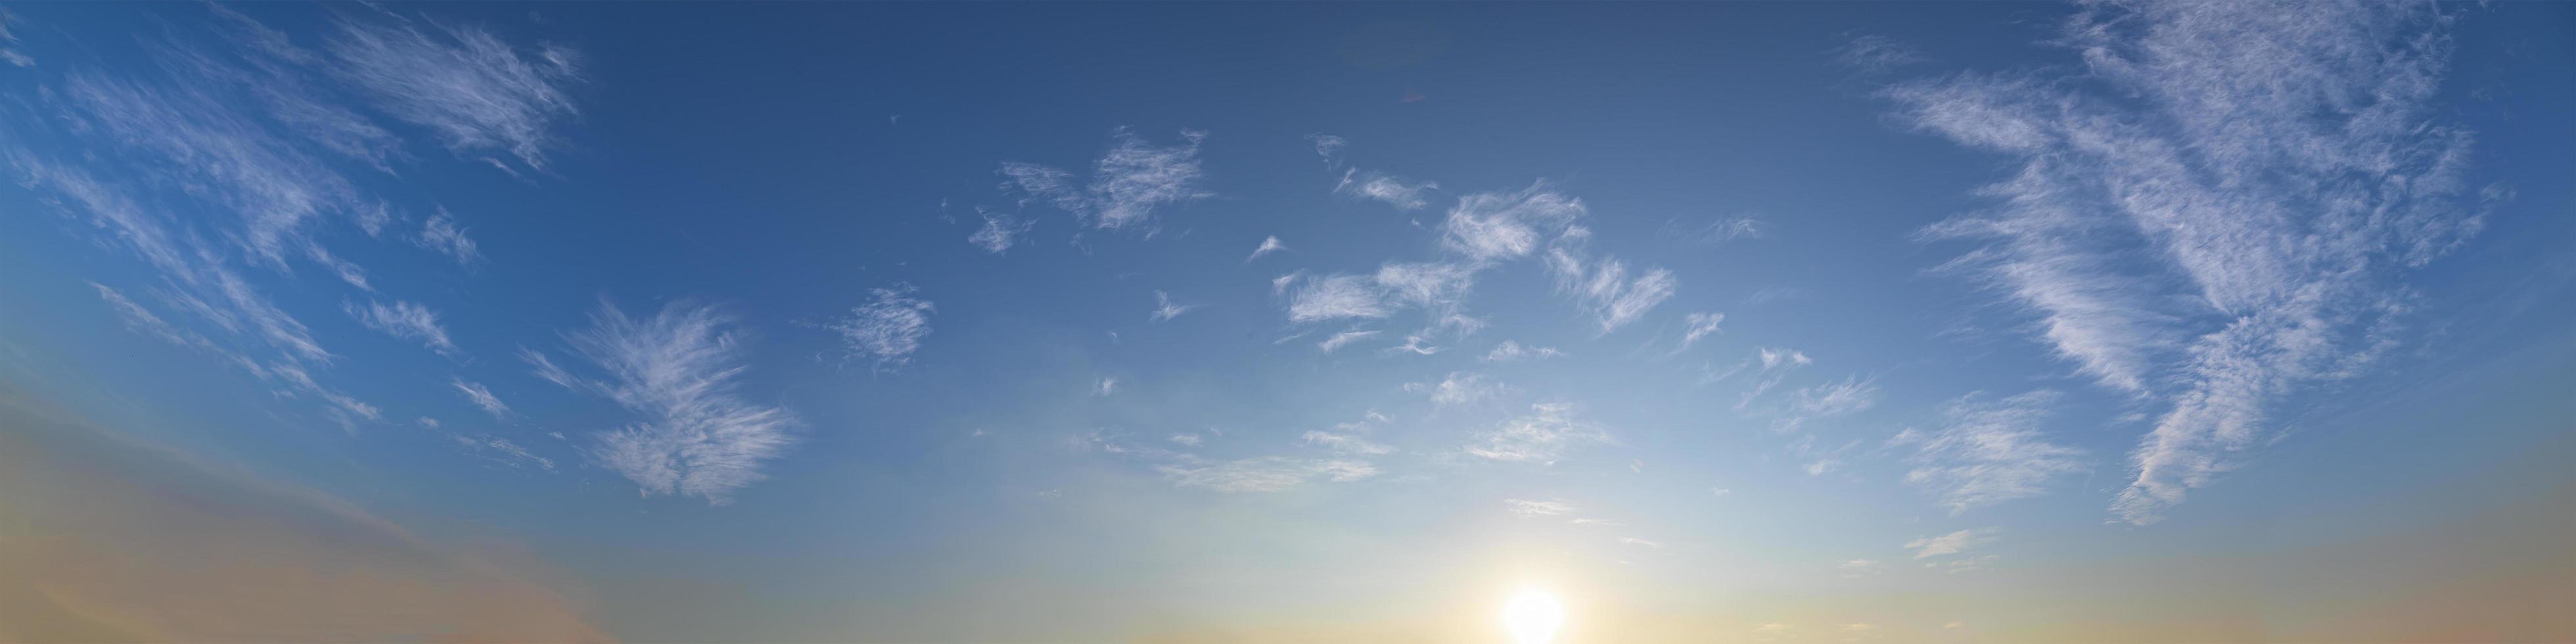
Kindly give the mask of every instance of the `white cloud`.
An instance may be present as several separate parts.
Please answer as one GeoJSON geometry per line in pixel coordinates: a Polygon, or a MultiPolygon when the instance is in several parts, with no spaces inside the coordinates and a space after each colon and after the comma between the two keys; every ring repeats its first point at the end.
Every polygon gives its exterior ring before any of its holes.
{"type": "Polygon", "coordinates": [[[193,332],[181,330],[148,309],[133,301],[114,289],[94,282],[89,283],[130,331],[154,337],[181,347],[214,349],[212,342],[193,332]]]}
{"type": "Polygon", "coordinates": [[[435,132],[449,149],[460,154],[502,151],[531,168],[545,167],[545,150],[553,145],[555,124],[578,113],[566,86],[581,80],[573,51],[550,45],[525,50],[508,44],[481,28],[409,20],[368,23],[342,19],[337,35],[327,45],[335,64],[333,71],[369,95],[384,113],[435,132]]]}
{"type": "Polygon", "coordinates": [[[1563,352],[1551,347],[1526,347],[1515,341],[1507,340],[1495,346],[1483,359],[1486,362],[1513,362],[1525,359],[1563,357],[1563,352]]]}
{"type": "Polygon", "coordinates": [[[554,384],[568,388],[580,388],[587,385],[570,374],[544,354],[521,346],[519,353],[522,360],[530,364],[533,374],[554,384]]]}
{"type": "Polygon", "coordinates": [[[366,327],[397,338],[415,341],[442,355],[455,356],[459,352],[438,320],[438,315],[423,305],[405,301],[395,301],[389,306],[380,302],[371,302],[363,306],[348,302],[343,308],[366,327]]]}
{"type": "Polygon", "coordinates": [[[1907,429],[1892,440],[1890,445],[1915,447],[1914,468],[1905,478],[1908,483],[1932,490],[1955,515],[1974,508],[2042,494],[2044,484],[2053,477],[2083,470],[2082,451],[2047,442],[2039,429],[2059,395],[2054,391],[2040,390],[1997,400],[1987,400],[1974,393],[1942,406],[1940,427],[1930,431],[1907,429]]]}
{"type": "Polygon", "coordinates": [[[510,412],[509,408],[501,401],[484,385],[452,377],[450,384],[475,405],[498,419],[506,418],[510,412]]]}
{"type": "Polygon", "coordinates": [[[1389,262],[1382,265],[1374,277],[1375,282],[1398,301],[1442,311],[1452,311],[1459,307],[1473,285],[1476,270],[1472,266],[1443,262],[1389,262]]]}
{"type": "Polygon", "coordinates": [[[1961,530],[1943,535],[1919,538],[1908,543],[1903,547],[1913,550],[1913,558],[1922,559],[1949,556],[1989,544],[1997,540],[2001,529],[1996,527],[1961,530]]]}
{"type": "Polygon", "coordinates": [[[784,453],[792,441],[789,432],[798,422],[786,409],[745,401],[735,392],[736,380],[745,370],[739,341],[729,329],[733,321],[712,308],[675,302],[649,318],[633,319],[604,301],[591,328],[565,336],[575,349],[608,376],[594,388],[645,419],[636,425],[597,433],[592,455],[602,466],[635,482],[645,495],[668,494],[699,497],[717,504],[728,503],[735,492],[761,478],[762,464],[784,453]]]}
{"type": "Polygon", "coordinates": [[[1193,447],[1201,446],[1203,440],[1200,435],[1188,433],[1174,434],[1168,439],[1172,442],[1183,445],[1193,447]]]}
{"type": "Polygon", "coordinates": [[[2068,20],[2062,41],[2083,54],[2082,76],[1961,74],[1895,86],[1885,92],[1911,124],[1961,144],[2017,159],[2018,172],[1983,191],[2002,203],[1990,214],[1957,218],[1925,230],[1925,237],[1990,242],[1950,264],[2030,311],[2049,346],[2105,385],[2171,403],[2131,458],[2137,476],[2111,508],[2122,520],[2144,524],[2239,461],[2264,439],[2271,400],[2304,384],[2350,376],[2395,342],[2393,318],[2405,311],[2408,290],[2395,279],[2459,246],[2483,224],[2462,184],[2472,136],[2434,108],[2448,61],[2447,9],[2436,5],[2369,3],[2309,6],[2292,13],[2249,4],[2105,4],[2068,20]]]}
{"type": "Polygon", "coordinates": [[[1675,353],[1685,351],[1705,336],[1719,332],[1719,326],[1725,317],[1722,313],[1702,312],[1694,312],[1686,316],[1686,327],[1682,341],[1675,353]]]}
{"type": "Polygon", "coordinates": [[[1825,417],[1838,416],[1865,410],[1875,405],[1881,389],[1874,384],[1874,380],[1860,380],[1856,378],[1848,378],[1840,383],[1833,383],[1802,388],[1796,394],[1798,410],[1812,417],[1825,417]]]}
{"type": "Polygon", "coordinates": [[[1860,34],[1852,38],[1846,45],[1835,52],[1837,62],[1864,73],[1884,73],[1902,67],[1922,62],[1923,56],[1913,48],[1888,37],[1874,34],[1860,34]]]}
{"type": "Polygon", "coordinates": [[[1267,236],[1247,258],[1243,262],[1247,263],[1271,253],[1290,250],[1277,236],[1267,236]]]}
{"type": "Polygon", "coordinates": [[[1402,210],[1416,210],[1429,205],[1428,193],[1438,189],[1437,184],[1430,182],[1408,182],[1405,178],[1374,171],[1353,170],[1347,170],[1334,190],[1334,194],[1384,202],[1402,210]]]}
{"type": "Polygon", "coordinates": [[[1034,225],[1034,221],[1024,221],[1009,213],[991,211],[979,207],[978,211],[984,221],[980,229],[967,239],[970,243],[993,254],[1002,254],[1015,244],[1034,225]]]}
{"type": "Polygon", "coordinates": [[[1620,544],[1656,549],[1662,549],[1664,545],[1659,542],[1633,537],[1623,537],[1617,540],[1620,544]]]}
{"type": "Polygon", "coordinates": [[[1437,383],[1421,382],[1404,384],[1402,388],[1406,392],[1424,394],[1436,405],[1444,407],[1471,403],[1496,397],[1503,393],[1504,388],[1501,384],[1487,382],[1480,372],[1452,371],[1437,383]]]}
{"type": "Polygon", "coordinates": [[[1340,433],[1317,430],[1309,430],[1301,438],[1304,443],[1324,447],[1340,454],[1372,456],[1388,454],[1394,451],[1392,447],[1370,441],[1350,433],[1340,433]]]}
{"type": "Polygon", "coordinates": [[[1879,561],[1867,559],[1856,559],[1843,562],[1838,566],[1843,577],[1859,577],[1877,574],[1883,571],[1879,561]]]}
{"type": "Polygon", "coordinates": [[[1769,370],[1783,366],[1803,366],[1811,364],[1812,360],[1802,352],[1792,349],[1764,347],[1757,350],[1757,356],[1764,370],[1769,370]]]}
{"type": "Polygon", "coordinates": [[[1384,318],[1391,313],[1379,292],[1374,288],[1366,277],[1355,275],[1333,275],[1303,280],[1290,295],[1289,318],[1294,324],[1348,318],[1384,318]]]}
{"type": "Polygon", "coordinates": [[[1328,169],[1338,167],[1339,163],[1338,158],[1339,151],[1348,145],[1347,140],[1342,137],[1328,134],[1310,134],[1306,138],[1314,143],[1315,150],[1325,163],[1328,169]]]}
{"type": "Polygon", "coordinates": [[[914,297],[915,289],[907,284],[894,287],[872,289],[873,300],[852,309],[849,314],[830,323],[828,327],[842,336],[844,348],[852,356],[867,357],[880,368],[905,365],[931,331],[930,315],[935,309],[933,303],[914,297]]]}
{"type": "Polygon", "coordinates": [[[1199,487],[1228,493],[1269,492],[1287,489],[1318,479],[1340,482],[1350,482],[1370,478],[1379,473],[1376,467],[1364,461],[1337,459],[1300,459],[1272,456],[1236,460],[1204,465],[1187,463],[1161,466],[1157,469],[1169,480],[1181,487],[1199,487]]]}
{"type": "Polygon", "coordinates": [[[451,215],[442,208],[427,220],[416,241],[423,247],[454,258],[461,265],[472,266],[480,256],[475,242],[465,235],[465,230],[456,226],[451,215]]]}
{"type": "Polygon", "coordinates": [[[1565,514],[1574,511],[1575,507],[1561,501],[1549,500],[1536,500],[1506,499],[1505,503],[1509,512],[1523,517],[1552,516],[1565,514]]]}
{"type": "Polygon", "coordinates": [[[1631,279],[1625,263],[1615,258],[1607,258],[1587,265],[1583,259],[1564,248],[1550,249],[1547,264],[1557,277],[1557,290],[1575,296],[1593,316],[1601,332],[1607,333],[1636,320],[1674,295],[1676,281],[1669,270],[1658,268],[1647,270],[1631,279]]]}
{"type": "Polygon", "coordinates": [[[1117,378],[1113,377],[1102,377],[1095,382],[1095,386],[1092,389],[1092,395],[1105,397],[1111,395],[1116,391],[1117,385],[1117,378]]]}
{"type": "Polygon", "coordinates": [[[1154,322],[1168,321],[1198,307],[1197,305],[1175,303],[1165,292],[1157,290],[1155,294],[1157,301],[1157,306],[1148,318],[1154,322]]]}
{"type": "Polygon", "coordinates": [[[1580,199],[1570,197],[1554,190],[1551,184],[1541,181],[1522,191],[1507,193],[1480,193],[1462,197],[1448,214],[1441,227],[1443,248],[1479,263],[1491,262],[1526,257],[1538,249],[1543,237],[1559,234],[1587,213],[1580,199]]]}
{"type": "Polygon", "coordinates": [[[1466,451],[1470,455],[1497,461],[1551,463],[1561,459],[1565,451],[1578,444],[1611,441],[1607,432],[1598,426],[1575,418],[1573,406],[1565,403],[1539,403],[1531,405],[1531,413],[1508,421],[1497,427],[1475,433],[1466,451]]]}
{"type": "Polygon", "coordinates": [[[555,464],[553,460],[540,456],[507,439],[485,435],[474,437],[457,436],[453,438],[477,457],[512,467],[522,467],[532,464],[546,470],[554,470],[555,464]]]}
{"type": "Polygon", "coordinates": [[[1156,208],[1211,196],[1197,185],[1204,179],[1197,150],[1207,134],[1190,130],[1182,130],[1183,144],[1164,148],[1152,145],[1123,126],[1112,131],[1112,148],[1097,161],[1089,185],[1077,189],[1069,172],[1027,163],[1004,163],[1001,171],[1008,180],[1004,186],[1045,201],[1101,229],[1118,229],[1149,222],[1156,208]]]}
{"type": "Polygon", "coordinates": [[[1380,331],[1372,330],[1359,331],[1359,330],[1335,333],[1317,345],[1323,352],[1330,353],[1341,347],[1356,341],[1377,335],[1380,331]]]}

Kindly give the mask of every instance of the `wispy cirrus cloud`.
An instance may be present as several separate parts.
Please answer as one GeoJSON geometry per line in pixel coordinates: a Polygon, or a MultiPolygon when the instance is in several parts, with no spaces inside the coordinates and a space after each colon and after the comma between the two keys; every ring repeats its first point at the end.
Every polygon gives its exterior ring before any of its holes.
{"type": "Polygon", "coordinates": [[[1200,487],[1220,492],[1239,493],[1271,492],[1287,489],[1313,481],[1352,482],[1376,476],[1380,471],[1373,465],[1363,461],[1343,459],[1310,459],[1270,456],[1211,463],[1186,463],[1166,465],[1156,468],[1169,480],[1180,487],[1200,487]]]}
{"type": "Polygon", "coordinates": [[[481,258],[476,242],[466,235],[466,231],[457,225],[452,215],[442,208],[426,220],[422,229],[415,240],[422,247],[453,258],[459,265],[472,266],[481,258]]]}
{"type": "Polygon", "coordinates": [[[471,403],[497,419],[506,419],[510,413],[510,408],[482,384],[452,377],[451,385],[471,403]]]}
{"type": "Polygon", "coordinates": [[[1154,292],[1158,304],[1149,316],[1150,321],[1158,322],[1169,321],[1196,308],[1200,305],[1190,304],[1184,304],[1176,302],[1164,291],[1158,290],[1154,292]]]}
{"type": "Polygon", "coordinates": [[[1955,555],[1990,544],[1999,539],[2000,527],[1987,527],[1961,530],[1937,536],[1918,538],[1903,545],[1912,552],[1912,559],[1926,559],[1955,555]]]}
{"type": "Polygon", "coordinates": [[[1503,502],[1510,513],[1524,517],[1536,517],[1561,515],[1574,511],[1575,507],[1565,502],[1554,500],[1539,500],[1507,499],[1503,502]]]}
{"type": "Polygon", "coordinates": [[[2049,479],[2084,469],[2082,451],[2048,442],[2039,427],[2060,395],[2055,391],[2039,390],[2000,399],[1988,399],[1975,393],[1947,403],[1941,408],[1939,426],[1929,431],[1909,427],[1888,442],[1892,446],[1913,448],[1915,468],[1906,475],[1906,482],[1933,491],[1954,516],[1974,508],[2040,495],[2049,479]]]}
{"type": "Polygon", "coordinates": [[[711,307],[675,302],[646,318],[631,317],[605,301],[588,328],[565,336],[575,351],[606,374],[591,387],[644,419],[636,425],[595,433],[590,456],[606,468],[636,483],[643,495],[668,494],[698,497],[715,504],[729,503],[734,493],[760,479],[763,464],[783,454],[793,441],[789,431],[799,423],[785,408],[746,401],[735,391],[738,378],[747,369],[730,318],[711,307]]]}
{"type": "Polygon", "coordinates": [[[1367,277],[1355,275],[1332,275],[1292,281],[1294,288],[1289,297],[1289,318],[1291,322],[1300,323],[1355,318],[1369,319],[1386,317],[1393,312],[1367,277]]]}
{"type": "Polygon", "coordinates": [[[1925,230],[1925,238],[1984,240],[1987,245],[1949,264],[2031,311],[2043,340],[2098,382],[2170,405],[2130,459],[2137,476],[2111,508],[2125,522],[2146,523],[2243,459],[2265,437],[2271,400],[2306,384],[2355,374],[2391,345],[2410,296],[2396,278],[2456,248],[2483,223],[2462,185],[2472,136],[2433,108],[2449,51],[2446,8],[2427,4],[2351,2],[2305,5],[2297,12],[2226,2],[2099,4],[2067,21],[2063,37],[2085,56],[2082,79],[2060,79],[2044,73],[1964,74],[1895,85],[1884,92],[1907,123],[1960,144],[2018,159],[2016,174],[1983,190],[2003,204],[1989,214],[1960,217],[1925,230]]]}
{"type": "Polygon", "coordinates": [[[1035,221],[1023,220],[1010,213],[987,210],[979,207],[978,212],[983,221],[982,226],[967,239],[970,243],[990,253],[1002,254],[1010,248],[1034,226],[1035,221]]]}
{"type": "Polygon", "coordinates": [[[1361,171],[1355,169],[1346,171],[1334,189],[1334,194],[1382,202],[1393,206],[1400,210],[1416,210],[1429,206],[1431,193],[1439,188],[1436,183],[1426,181],[1413,182],[1398,176],[1372,171],[1361,171]]]}
{"type": "Polygon", "coordinates": [[[1464,371],[1452,371],[1436,383],[1428,382],[1407,383],[1401,388],[1406,392],[1424,395],[1437,406],[1445,407],[1473,403],[1500,396],[1505,390],[1503,384],[1488,382],[1481,373],[1464,371]]]}
{"type": "Polygon", "coordinates": [[[1719,332],[1721,324],[1725,318],[1724,314],[1711,312],[1694,312],[1685,316],[1685,330],[1680,344],[1673,352],[1677,354],[1686,351],[1702,338],[1719,332]]]}
{"type": "Polygon", "coordinates": [[[460,154],[503,153],[529,168],[544,169],[547,150],[556,144],[555,125],[579,114],[568,87],[581,81],[576,52],[553,44],[526,48],[511,45],[479,26],[441,24],[427,20],[364,20],[349,18],[338,21],[337,30],[327,44],[333,73],[368,95],[382,112],[435,133],[450,150],[460,154]]]}
{"type": "Polygon", "coordinates": [[[1042,165],[1015,162],[1003,163],[1000,172],[1006,179],[1003,187],[1043,201],[1076,216],[1086,224],[1103,229],[1118,229],[1149,223],[1155,209],[1212,196],[1200,186],[1204,178],[1197,152],[1207,133],[1193,130],[1181,131],[1182,144],[1158,147],[1123,126],[1111,131],[1112,147],[1095,163],[1089,183],[1079,186],[1071,173],[1042,165]]]}
{"type": "Polygon", "coordinates": [[[1540,181],[1521,191],[1471,194],[1461,198],[1444,219],[1440,228],[1442,248],[1474,262],[1482,263],[1522,258],[1536,252],[1545,238],[1561,234],[1586,214],[1587,210],[1580,199],[1565,195],[1548,182],[1540,181]]]}
{"type": "Polygon", "coordinates": [[[1552,347],[1526,347],[1517,341],[1505,340],[1497,345],[1484,356],[1483,361],[1500,363],[1513,362],[1530,359],[1542,359],[1564,356],[1563,352],[1552,347]]]}
{"type": "Polygon", "coordinates": [[[1641,271],[1632,278],[1627,266],[1616,257],[1606,257],[1596,261],[1587,260],[1582,250],[1591,233],[1580,225],[1567,230],[1552,243],[1545,257],[1546,265],[1555,277],[1557,291],[1575,297],[1594,318],[1601,332],[1605,334],[1634,321],[1673,296],[1677,281],[1669,270],[1658,268],[1641,271]]]}
{"type": "Polygon", "coordinates": [[[1256,248],[1252,253],[1245,258],[1244,263],[1248,263],[1269,254],[1290,250],[1277,236],[1267,236],[1256,248]]]}
{"type": "Polygon", "coordinates": [[[1492,428],[1475,432],[1465,452],[1470,455],[1496,461],[1550,464],[1561,459],[1566,451],[1580,444],[1610,442],[1610,435],[1600,426],[1576,418],[1573,404],[1559,402],[1534,403],[1528,413],[1492,428]]]}
{"type": "Polygon", "coordinates": [[[1354,330],[1336,333],[1317,344],[1324,353],[1330,353],[1345,345],[1380,334],[1379,330],[1354,330]]]}
{"type": "Polygon", "coordinates": [[[455,357],[460,351],[453,343],[435,311],[417,303],[396,300],[389,305],[382,302],[371,302],[361,305],[353,302],[344,304],[344,309],[364,326],[400,339],[415,341],[444,356],[455,357]]]}
{"type": "Polygon", "coordinates": [[[930,316],[935,310],[935,304],[915,297],[917,290],[907,284],[893,287],[872,289],[872,299],[826,325],[839,334],[849,355],[870,359],[878,368],[897,367],[908,363],[912,355],[931,331],[930,316]]]}

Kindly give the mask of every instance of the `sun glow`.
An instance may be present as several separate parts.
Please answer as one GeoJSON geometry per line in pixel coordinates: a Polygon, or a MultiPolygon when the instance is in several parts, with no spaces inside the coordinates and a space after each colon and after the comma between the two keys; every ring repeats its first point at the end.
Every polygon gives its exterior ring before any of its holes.
{"type": "Polygon", "coordinates": [[[1535,588],[1524,588],[1507,603],[1502,614],[1504,626],[1516,644],[1545,644],[1553,640],[1563,623],[1564,616],[1561,604],[1551,593],[1535,588]]]}

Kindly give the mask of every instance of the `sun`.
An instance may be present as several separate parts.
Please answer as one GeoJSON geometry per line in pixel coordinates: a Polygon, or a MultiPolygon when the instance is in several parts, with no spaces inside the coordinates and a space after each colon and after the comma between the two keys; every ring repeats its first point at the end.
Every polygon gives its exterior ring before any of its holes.
{"type": "Polygon", "coordinates": [[[1564,616],[1561,604],[1552,594],[1538,588],[1524,588],[1507,603],[1502,613],[1503,625],[1516,644],[1545,644],[1552,641],[1563,623],[1564,616]]]}

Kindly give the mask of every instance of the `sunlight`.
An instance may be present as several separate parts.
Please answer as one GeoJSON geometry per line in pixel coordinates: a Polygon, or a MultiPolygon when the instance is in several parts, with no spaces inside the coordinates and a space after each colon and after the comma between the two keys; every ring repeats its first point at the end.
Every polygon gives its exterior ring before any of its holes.
{"type": "Polygon", "coordinates": [[[1503,612],[1503,621],[1515,644],[1545,644],[1552,641],[1562,624],[1564,617],[1560,602],[1552,595],[1537,588],[1525,588],[1508,602],[1503,612]]]}

